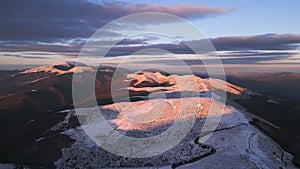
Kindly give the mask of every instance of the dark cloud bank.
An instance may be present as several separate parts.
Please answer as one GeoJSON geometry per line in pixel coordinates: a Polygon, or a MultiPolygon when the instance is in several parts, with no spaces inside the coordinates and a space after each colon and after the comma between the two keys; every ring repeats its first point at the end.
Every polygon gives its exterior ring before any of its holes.
{"type": "MultiPolygon", "coordinates": [[[[53,1],[51,0],[41,0],[37,1],[31,0],[22,1],[12,0],[2,0],[0,3],[0,52],[13,52],[30,51],[55,52],[67,54],[70,53],[74,54],[79,52],[86,39],[92,35],[95,31],[108,22],[125,15],[141,12],[163,12],[173,14],[191,20],[225,14],[229,12],[233,12],[237,8],[231,8],[227,9],[194,5],[180,5],[168,6],[148,3],[132,4],[124,2],[107,2],[95,3],[83,0],[76,1],[70,0],[53,1]]],[[[300,42],[300,35],[292,34],[261,34],[263,35],[245,36],[220,37],[210,39],[217,51],[227,50],[235,51],[252,50],[286,50],[295,49],[300,42]]],[[[114,47],[108,55],[111,56],[130,54],[139,50],[147,48],[158,48],[170,51],[170,52],[180,54],[189,54],[194,53],[185,45],[202,45],[203,41],[189,41],[178,44],[154,44],[148,43],[147,39],[129,39],[124,41],[120,42],[119,46],[114,47]]],[[[104,35],[109,37],[118,36],[114,31],[109,31],[104,35]]],[[[252,55],[246,52],[245,56],[252,55]]],[[[253,55],[258,54],[254,52],[253,55]]],[[[244,54],[238,53],[242,56],[244,54]]]]}

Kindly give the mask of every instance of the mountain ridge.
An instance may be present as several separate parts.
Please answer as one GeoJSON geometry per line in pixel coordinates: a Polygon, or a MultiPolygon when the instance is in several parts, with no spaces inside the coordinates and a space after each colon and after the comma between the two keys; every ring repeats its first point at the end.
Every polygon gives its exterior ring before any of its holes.
{"type": "MultiPolygon", "coordinates": [[[[0,154],[0,160],[5,162],[62,168],[75,166],[88,167],[145,167],[149,164],[155,167],[175,167],[182,168],[200,165],[208,166],[210,161],[221,161],[222,166],[229,166],[236,162],[235,167],[257,167],[263,165],[272,168],[279,166],[293,168],[291,155],[278,146],[271,138],[252,125],[251,119],[260,119],[253,114],[253,118],[242,112],[250,108],[243,102],[252,103],[247,100],[257,97],[265,97],[252,91],[218,79],[202,78],[192,75],[181,75],[161,73],[156,70],[146,70],[133,73],[122,69],[117,79],[112,79],[116,69],[107,67],[96,69],[82,65],[77,73],[84,77],[73,81],[72,75],[75,69],[71,63],[60,63],[27,70],[5,79],[17,83],[9,86],[15,89],[13,93],[5,93],[6,88],[2,89],[0,97],[2,128],[5,138],[0,140],[5,154],[0,154]],[[131,137],[151,137],[168,129],[176,120],[182,109],[187,111],[186,116],[181,116],[182,120],[196,117],[196,122],[193,128],[185,138],[171,150],[157,156],[135,161],[129,158],[120,157],[103,150],[90,140],[82,128],[97,124],[94,118],[89,117],[97,108],[80,107],[82,114],[78,114],[73,110],[72,89],[72,83],[79,85],[85,85],[86,80],[93,80],[88,74],[96,72],[95,91],[99,105],[99,109],[111,125],[119,132],[131,137]],[[211,118],[222,119],[214,131],[206,130],[201,133],[213,134],[207,143],[191,144],[197,137],[203,125],[203,120],[211,118]],[[112,102],[112,91],[116,89],[111,86],[112,80],[118,84],[117,102],[112,102]],[[46,154],[42,152],[47,150],[49,145],[53,146],[53,154],[46,154]],[[84,126],[80,125],[78,118],[86,122],[84,126]],[[17,140],[23,140],[24,144],[19,146],[17,140]],[[240,103],[244,108],[234,106],[240,103]],[[228,101],[224,102],[224,92],[228,101]],[[17,118],[14,123],[6,123],[17,118]],[[71,156],[80,160],[70,160],[71,156]],[[242,152],[236,147],[246,149],[242,152]],[[20,133],[32,133],[27,136],[20,133]],[[106,157],[108,161],[99,160],[106,157]],[[186,151],[187,155],[179,155],[186,151]],[[241,138],[246,138],[241,141],[236,141],[241,138]],[[100,157],[99,153],[105,155],[100,157]],[[60,137],[63,141],[58,141],[60,137]],[[263,148],[266,144],[268,148],[263,148]],[[220,111],[224,107],[224,111],[220,111]],[[190,146],[194,148],[186,148],[190,146]]],[[[82,99],[89,102],[90,94],[86,94],[82,99]]],[[[280,104],[280,100],[276,100],[267,104],[280,104]]]]}

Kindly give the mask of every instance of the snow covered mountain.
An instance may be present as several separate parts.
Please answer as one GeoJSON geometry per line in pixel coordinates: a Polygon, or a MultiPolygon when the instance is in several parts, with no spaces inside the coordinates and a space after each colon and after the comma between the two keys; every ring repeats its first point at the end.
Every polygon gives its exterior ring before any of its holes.
{"type": "MultiPolygon", "coordinates": [[[[190,168],[297,168],[292,162],[297,163],[293,156],[285,150],[294,149],[293,154],[299,153],[299,149],[279,145],[278,137],[275,133],[281,132],[280,127],[272,124],[252,113],[250,103],[255,102],[258,97],[267,98],[266,102],[259,100],[259,106],[281,104],[279,100],[258,94],[245,88],[217,79],[203,78],[192,75],[172,75],[157,71],[142,71],[133,73],[123,70],[116,80],[122,85],[129,85],[125,88],[119,88],[117,94],[119,102],[112,102],[112,88],[111,83],[115,69],[110,67],[104,67],[97,69],[83,65],[76,67],[74,63],[66,62],[18,72],[1,79],[2,84],[0,94],[1,131],[4,137],[0,138],[1,144],[0,162],[4,163],[0,167],[8,167],[23,166],[31,168],[39,167],[52,168],[190,168]],[[110,133],[103,130],[95,118],[91,118],[94,113],[96,118],[99,109],[109,124],[116,132],[121,133],[124,137],[149,138],[160,134],[167,130],[178,121],[184,121],[195,120],[193,125],[185,137],[169,150],[155,156],[143,158],[136,158],[139,152],[150,152],[155,151],[151,146],[147,148],[142,146],[136,151],[132,151],[129,157],[123,157],[112,153],[98,146],[85,132],[85,128],[93,128],[93,132],[100,137],[108,137],[110,133]],[[74,72],[82,73],[82,79],[76,79],[75,83],[79,85],[85,85],[86,80],[91,78],[86,76],[85,72],[97,72],[95,83],[96,87],[95,92],[99,106],[93,107],[81,107],[79,113],[72,108],[74,104],[72,98],[72,76],[74,72]],[[205,128],[207,119],[218,122],[214,129],[205,128]],[[85,122],[83,126],[79,123],[78,119],[85,122]]],[[[132,150],[126,144],[118,144],[125,138],[121,137],[111,141],[125,150],[132,150]]],[[[162,149],[170,145],[175,140],[171,139],[160,143],[155,149],[162,149]]],[[[83,102],[89,100],[91,94],[87,93],[83,98],[83,102]]],[[[179,133],[170,133],[169,137],[173,138],[179,133]]]]}

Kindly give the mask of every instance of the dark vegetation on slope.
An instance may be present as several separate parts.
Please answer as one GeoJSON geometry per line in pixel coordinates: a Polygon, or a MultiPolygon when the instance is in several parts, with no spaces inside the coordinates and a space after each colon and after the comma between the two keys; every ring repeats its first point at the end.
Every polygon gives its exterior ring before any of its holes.
{"type": "Polygon", "coordinates": [[[259,119],[255,119],[251,122],[267,134],[286,150],[291,153],[296,157],[293,162],[296,166],[300,167],[300,135],[299,131],[300,125],[299,121],[300,117],[300,108],[294,104],[289,102],[280,102],[279,104],[270,102],[268,102],[269,98],[265,96],[259,96],[255,95],[248,99],[242,100],[237,100],[237,102],[246,108],[248,112],[252,113],[273,124],[279,127],[279,128],[273,126],[259,119]]]}
{"type": "Polygon", "coordinates": [[[268,95],[295,103],[300,105],[300,73],[284,72],[279,72],[277,73],[246,73],[234,74],[230,74],[226,76],[228,82],[250,89],[256,92],[268,95]]]}

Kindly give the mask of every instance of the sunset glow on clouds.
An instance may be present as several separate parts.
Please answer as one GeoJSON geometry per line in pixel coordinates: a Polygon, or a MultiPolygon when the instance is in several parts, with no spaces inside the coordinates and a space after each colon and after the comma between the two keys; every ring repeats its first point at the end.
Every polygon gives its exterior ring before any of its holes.
{"type": "MultiPolygon", "coordinates": [[[[222,33],[226,27],[235,24],[235,19],[240,18],[244,11],[248,11],[247,6],[236,5],[223,2],[216,6],[209,4],[194,3],[180,4],[176,1],[172,4],[163,4],[156,2],[148,3],[144,2],[108,1],[87,1],[83,0],[77,1],[68,0],[58,1],[43,0],[41,1],[22,1],[16,2],[9,0],[0,1],[0,20],[1,24],[0,31],[0,57],[2,65],[24,64],[46,64],[60,60],[75,60],[87,39],[99,28],[109,22],[120,17],[141,12],[162,12],[178,16],[188,20],[197,26],[201,30],[201,23],[208,23],[217,20],[224,20],[217,30],[215,27],[215,23],[211,23],[211,31],[206,29],[205,34],[215,34],[218,32],[216,37],[207,37],[218,51],[214,54],[206,53],[207,57],[218,54],[222,59],[223,64],[232,65],[246,64],[251,65],[280,64],[281,66],[294,64],[296,67],[299,63],[299,58],[295,54],[300,43],[300,36],[299,32],[289,31],[289,25],[285,25],[287,31],[282,34],[282,27],[278,25],[278,32],[266,32],[262,29],[255,34],[249,35],[238,34],[234,36],[222,33]]],[[[160,38],[148,36],[126,39],[117,44],[107,56],[116,59],[117,56],[126,56],[143,49],[152,48],[159,48],[178,55],[186,60],[192,60],[192,56],[193,52],[183,44],[201,45],[201,39],[187,39],[181,42],[170,42],[160,38]]],[[[103,37],[108,41],[118,38],[124,38],[120,32],[116,30],[127,29],[136,29],[147,30],[147,22],[142,20],[133,25],[115,25],[115,30],[109,30],[104,33],[103,37]]],[[[176,26],[176,22],[160,20],[158,17],[156,25],[167,24],[172,24],[176,26]]],[[[255,16],[255,13],[260,13],[260,11],[253,11],[253,16],[249,15],[245,20],[249,20],[260,17],[270,17],[266,15],[261,16],[255,16]]],[[[254,31],[266,23],[261,22],[252,26],[254,31]]],[[[286,10],[285,15],[293,15],[291,7],[290,12],[286,10]]],[[[277,17],[278,23],[285,20],[286,18],[277,17]]],[[[147,56],[152,57],[161,54],[152,53],[147,56]]],[[[244,28],[240,25],[241,30],[247,29],[251,31],[251,28],[244,28]]],[[[204,26],[209,28],[209,23],[204,26]]],[[[179,29],[184,32],[184,27],[179,29]]],[[[280,6],[274,6],[275,9],[280,6]]],[[[275,17],[280,14],[274,14],[275,17]]]]}

